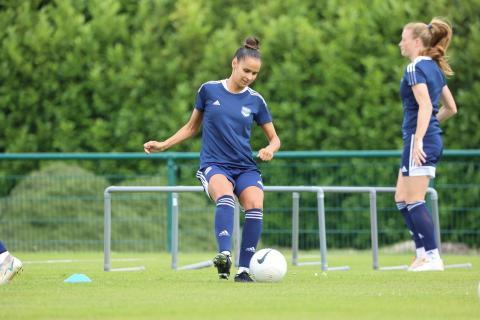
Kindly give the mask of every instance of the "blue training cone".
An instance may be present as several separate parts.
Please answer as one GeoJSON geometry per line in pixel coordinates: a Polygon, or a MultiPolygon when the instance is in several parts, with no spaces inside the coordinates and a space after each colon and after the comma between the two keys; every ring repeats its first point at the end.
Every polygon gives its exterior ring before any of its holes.
{"type": "Polygon", "coordinates": [[[75,283],[86,282],[90,282],[92,281],[89,277],[84,274],[74,274],[64,280],[64,282],[69,283],[75,283]]]}

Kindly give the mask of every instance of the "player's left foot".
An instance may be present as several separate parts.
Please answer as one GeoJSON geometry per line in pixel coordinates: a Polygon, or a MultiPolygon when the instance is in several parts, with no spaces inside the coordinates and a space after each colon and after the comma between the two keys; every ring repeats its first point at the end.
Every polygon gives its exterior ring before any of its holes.
{"type": "Polygon", "coordinates": [[[253,280],[250,276],[248,272],[244,271],[240,273],[235,275],[234,281],[237,282],[253,282],[253,280]]]}
{"type": "Polygon", "coordinates": [[[439,257],[430,257],[426,256],[420,264],[411,270],[411,271],[415,272],[430,271],[443,271],[444,269],[444,264],[441,258],[439,257]]]}
{"type": "Polygon", "coordinates": [[[417,257],[415,256],[412,260],[410,265],[407,270],[408,271],[412,271],[416,268],[423,264],[424,262],[425,257],[417,257]]]}
{"type": "Polygon", "coordinates": [[[0,266],[0,285],[5,284],[10,281],[18,274],[23,270],[23,266],[21,261],[13,256],[9,254],[5,259],[0,266]]]}

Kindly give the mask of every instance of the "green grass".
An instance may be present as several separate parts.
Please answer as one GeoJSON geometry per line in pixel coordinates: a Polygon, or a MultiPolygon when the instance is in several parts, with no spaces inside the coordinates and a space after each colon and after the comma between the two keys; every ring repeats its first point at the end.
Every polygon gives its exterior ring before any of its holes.
{"type": "MultiPolygon", "coordinates": [[[[476,256],[443,256],[447,264],[470,262],[474,265],[472,269],[448,269],[443,272],[415,273],[400,271],[372,271],[371,266],[371,255],[367,252],[330,252],[329,257],[330,266],[349,265],[351,270],[322,273],[319,266],[295,267],[290,266],[286,276],[281,283],[239,283],[218,280],[214,268],[189,271],[171,271],[169,254],[113,254],[112,258],[140,258],[140,261],[112,261],[112,267],[146,266],[146,271],[126,272],[103,272],[103,253],[15,253],[19,258],[25,261],[24,272],[10,284],[0,287],[0,310],[2,319],[223,319],[419,319],[480,319],[480,299],[478,295],[480,258],[476,256]],[[84,273],[92,279],[91,283],[64,283],[63,280],[75,273],[84,273]],[[68,263],[31,263],[54,259],[73,259],[79,261],[68,263]]],[[[409,257],[402,255],[381,255],[380,260],[381,265],[400,265],[409,261],[409,257]]],[[[179,258],[182,265],[209,259],[213,254],[181,254],[179,258]]],[[[304,252],[301,261],[308,261],[304,252]]]]}

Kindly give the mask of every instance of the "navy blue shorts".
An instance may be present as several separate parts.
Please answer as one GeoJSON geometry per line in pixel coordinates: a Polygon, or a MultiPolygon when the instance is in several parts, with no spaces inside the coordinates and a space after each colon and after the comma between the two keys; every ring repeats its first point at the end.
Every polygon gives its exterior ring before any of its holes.
{"type": "Polygon", "coordinates": [[[234,168],[226,166],[216,165],[212,165],[207,167],[199,169],[197,172],[196,176],[200,181],[205,191],[209,197],[208,189],[208,185],[209,181],[213,175],[220,174],[224,176],[231,182],[234,187],[234,193],[239,197],[242,191],[248,187],[253,186],[257,187],[263,191],[263,182],[260,173],[258,169],[244,169],[234,168]]]}
{"type": "Polygon", "coordinates": [[[403,176],[427,176],[432,179],[435,178],[436,168],[437,163],[440,159],[443,151],[443,143],[441,134],[430,135],[423,138],[423,149],[426,155],[426,162],[419,166],[415,165],[412,155],[413,149],[414,134],[413,134],[404,138],[404,148],[403,150],[400,168],[403,176]]]}

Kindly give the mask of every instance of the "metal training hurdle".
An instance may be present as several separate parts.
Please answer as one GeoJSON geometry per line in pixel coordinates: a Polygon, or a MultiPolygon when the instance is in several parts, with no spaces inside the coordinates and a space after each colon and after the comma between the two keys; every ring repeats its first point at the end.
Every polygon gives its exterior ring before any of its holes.
{"type": "MultiPolygon", "coordinates": [[[[122,192],[161,192],[172,193],[172,243],[171,252],[172,256],[171,267],[175,270],[183,270],[203,268],[212,266],[212,261],[210,260],[180,267],[178,265],[178,223],[179,211],[178,192],[202,192],[203,188],[199,186],[161,186],[155,187],[151,186],[110,186],[105,189],[104,194],[104,271],[128,271],[143,270],[145,267],[119,268],[111,268],[111,194],[122,192]]],[[[297,245],[292,249],[292,254],[295,258],[295,264],[297,264],[298,252],[298,226],[299,208],[298,201],[299,199],[298,192],[312,192],[317,193],[317,209],[319,224],[319,231],[320,253],[322,263],[322,270],[327,270],[331,271],[340,270],[348,270],[349,266],[335,267],[328,267],[327,258],[324,200],[324,193],[322,187],[296,186],[264,186],[264,192],[290,192],[294,193],[293,202],[293,211],[292,216],[297,220],[293,224],[292,240],[297,245]]],[[[239,208],[238,202],[235,209],[234,226],[234,249],[235,263],[238,267],[240,244],[239,222],[240,220],[239,208]]]]}
{"type": "MultiPolygon", "coordinates": [[[[349,270],[349,266],[328,267],[325,222],[325,207],[324,202],[325,192],[340,193],[368,193],[370,197],[370,213],[372,256],[372,265],[374,270],[397,270],[406,269],[407,265],[384,267],[380,267],[378,257],[378,237],[377,214],[377,192],[395,192],[395,188],[389,187],[368,187],[304,186],[264,186],[264,192],[292,192],[292,264],[297,266],[320,265],[323,271],[349,270]],[[299,209],[300,192],[315,192],[317,196],[317,210],[319,226],[320,262],[298,262],[299,209]]],[[[209,260],[181,267],[177,266],[178,258],[178,225],[179,209],[178,192],[202,192],[203,188],[199,186],[169,186],[153,187],[137,186],[127,187],[109,186],[104,193],[104,271],[126,271],[143,270],[145,267],[121,268],[113,269],[110,264],[111,246],[111,193],[124,192],[161,192],[172,193],[172,245],[171,249],[172,257],[171,267],[175,270],[183,270],[196,269],[213,266],[213,262],[209,260]]],[[[432,187],[427,190],[431,197],[432,203],[432,216],[435,228],[436,240],[441,251],[440,230],[438,212],[438,194],[432,187]]],[[[235,265],[238,266],[240,243],[240,218],[238,201],[234,213],[234,249],[235,265]]],[[[471,263],[445,266],[447,268],[471,268],[471,263]]]]}
{"type": "MultiPolygon", "coordinates": [[[[320,186],[324,193],[368,193],[370,198],[370,215],[371,235],[372,257],[372,266],[374,270],[380,270],[384,271],[395,270],[405,270],[409,267],[406,265],[380,267],[378,255],[378,235],[377,212],[377,193],[394,193],[396,189],[393,187],[369,187],[363,186],[355,187],[333,186],[320,186]]],[[[321,257],[320,262],[308,262],[300,263],[297,261],[298,253],[298,223],[295,230],[292,230],[292,238],[297,238],[292,240],[292,264],[301,266],[304,265],[321,265],[323,271],[329,270],[326,258],[326,240],[322,241],[325,248],[323,248],[321,243],[321,257]]],[[[440,226],[438,204],[438,194],[434,188],[428,188],[426,193],[430,195],[432,206],[431,213],[435,231],[435,240],[438,245],[438,248],[441,253],[441,247],[440,226]]],[[[472,263],[463,263],[459,264],[445,265],[445,268],[472,268],[472,263]]],[[[325,237],[325,230],[319,230],[321,237],[325,237]]],[[[324,203],[318,206],[324,209],[324,203]]],[[[295,222],[296,218],[294,216],[292,226],[295,222]]],[[[295,215],[295,209],[292,214],[295,215]]],[[[323,219],[325,219],[323,213],[323,219]]]]}

